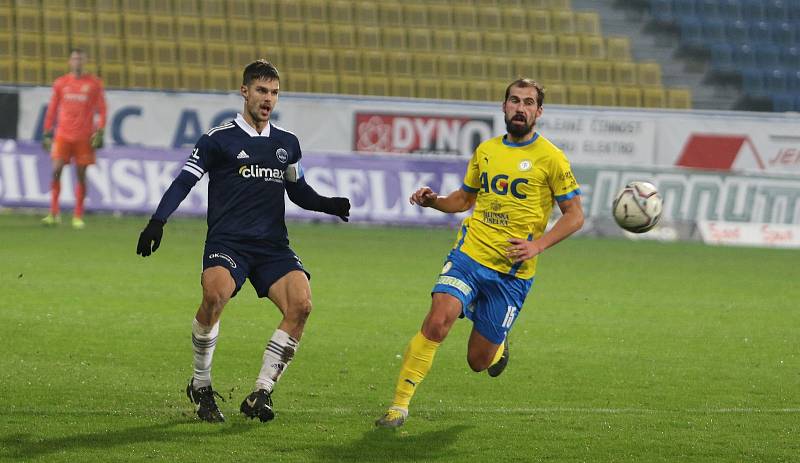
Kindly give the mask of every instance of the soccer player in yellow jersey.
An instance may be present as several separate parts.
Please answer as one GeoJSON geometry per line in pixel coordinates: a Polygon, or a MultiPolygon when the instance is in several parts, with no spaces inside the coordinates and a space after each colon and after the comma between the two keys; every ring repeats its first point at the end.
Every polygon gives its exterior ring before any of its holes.
{"type": "Polygon", "coordinates": [[[468,343],[467,361],[474,372],[486,370],[492,378],[502,373],[509,359],[507,336],[521,309],[533,282],[538,255],[581,228],[584,220],[579,187],[563,152],[535,131],[536,120],[542,115],[543,88],[531,79],[518,79],[508,86],[502,105],[508,134],[485,141],[478,146],[467,168],[462,188],[442,197],[428,187],[422,187],[412,194],[410,203],[448,213],[463,212],[475,206],[472,213],[463,223],[432,292],[432,304],[419,332],[412,338],[405,351],[392,405],[384,415],[376,421],[376,426],[393,428],[403,425],[408,415],[408,407],[416,388],[428,373],[439,345],[445,338],[456,319],[465,316],[474,322],[468,343]],[[549,231],[545,231],[555,201],[563,214],[549,231]]]}

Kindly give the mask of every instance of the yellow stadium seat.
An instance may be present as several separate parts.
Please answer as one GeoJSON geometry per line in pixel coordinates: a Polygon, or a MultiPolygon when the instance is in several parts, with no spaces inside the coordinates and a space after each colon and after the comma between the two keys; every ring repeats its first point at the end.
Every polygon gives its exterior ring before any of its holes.
{"type": "Polygon", "coordinates": [[[181,70],[180,77],[180,88],[187,90],[200,91],[207,89],[207,76],[205,70],[194,68],[185,68],[181,70]]]}
{"type": "MultiPolygon", "coordinates": [[[[258,49],[256,55],[252,55],[253,50],[251,50],[251,57],[245,63],[245,65],[258,59],[265,59],[277,66],[279,70],[282,69],[283,63],[285,62],[283,50],[282,48],[276,45],[261,45],[258,49]]],[[[244,56],[240,55],[237,59],[240,59],[244,56]]],[[[241,71],[244,67],[241,67],[237,70],[241,71]]]]}
{"type": "Polygon", "coordinates": [[[606,46],[607,52],[607,59],[611,61],[631,61],[631,51],[630,38],[622,36],[618,36],[616,37],[608,37],[606,46]]]}
{"type": "Polygon", "coordinates": [[[489,76],[493,79],[498,79],[502,81],[509,81],[514,78],[515,74],[514,69],[514,60],[503,57],[489,57],[487,61],[489,76]]]}
{"type": "Polygon", "coordinates": [[[69,7],[70,11],[94,12],[95,2],[94,0],[69,0],[69,7]]]}
{"type": "Polygon", "coordinates": [[[453,11],[453,27],[458,30],[475,30],[478,26],[477,12],[474,6],[454,6],[456,7],[451,7],[453,11]]]}
{"type": "Polygon", "coordinates": [[[591,93],[592,95],[592,88],[587,85],[569,85],[567,88],[567,103],[573,105],[581,105],[588,106],[592,104],[591,93]]]}
{"type": "Polygon", "coordinates": [[[331,32],[332,36],[331,39],[331,43],[334,48],[341,49],[356,48],[357,44],[355,27],[351,25],[334,25],[331,32]]]}
{"type": "Polygon", "coordinates": [[[104,64],[98,68],[98,75],[102,78],[104,86],[107,88],[127,88],[127,73],[125,65],[104,64]]]}
{"type": "Polygon", "coordinates": [[[484,80],[489,77],[488,62],[487,57],[478,55],[464,55],[462,65],[464,76],[469,80],[484,80]]]}
{"type": "Polygon", "coordinates": [[[505,92],[511,82],[510,79],[508,82],[502,81],[503,82],[497,81],[492,81],[492,90],[491,101],[498,101],[502,102],[505,101],[505,92]]]}
{"type": "MultiPolygon", "coordinates": [[[[387,62],[385,53],[381,51],[368,51],[362,53],[362,64],[365,74],[370,77],[377,76],[384,76],[387,72],[387,62]]],[[[367,81],[367,87],[369,87],[369,83],[367,81]]]]}
{"type": "Polygon", "coordinates": [[[312,78],[309,74],[301,72],[295,72],[287,76],[287,82],[285,87],[285,91],[296,92],[304,92],[308,93],[313,91],[313,83],[312,78]]]}
{"type": "Polygon", "coordinates": [[[559,60],[549,59],[542,60],[539,60],[538,65],[540,78],[543,85],[558,84],[563,81],[562,67],[559,60]]]}
{"type": "Polygon", "coordinates": [[[330,23],[337,24],[352,25],[354,21],[354,11],[352,1],[343,1],[339,0],[330,3],[330,23]]]}
{"type": "Polygon", "coordinates": [[[480,101],[486,102],[495,100],[492,94],[492,87],[491,82],[488,81],[472,80],[467,81],[467,96],[469,100],[480,101]]]}
{"type": "Polygon", "coordinates": [[[263,45],[276,46],[281,43],[281,36],[280,31],[278,27],[259,27],[258,22],[254,22],[254,31],[257,43],[263,45]]]}
{"type": "Polygon", "coordinates": [[[369,95],[380,96],[388,96],[390,92],[388,79],[380,77],[367,77],[365,80],[365,94],[369,95]]]}
{"type": "Polygon", "coordinates": [[[171,67],[166,66],[162,67],[158,67],[154,68],[154,84],[155,88],[166,90],[172,90],[180,87],[180,75],[179,68],[173,66],[171,67]]]}
{"type": "Polygon", "coordinates": [[[340,77],[340,93],[350,95],[362,95],[364,92],[364,82],[362,76],[344,75],[340,77]]]}
{"type": "Polygon", "coordinates": [[[440,75],[445,78],[456,79],[463,80],[463,75],[461,58],[459,55],[451,54],[446,55],[440,55],[439,60],[440,75]]]}
{"type": "Polygon", "coordinates": [[[150,42],[142,40],[125,40],[125,47],[126,63],[130,69],[131,66],[146,66],[152,64],[150,42]]]}
{"type": "Polygon", "coordinates": [[[236,44],[247,43],[253,43],[255,40],[255,36],[252,21],[243,19],[230,19],[227,21],[228,31],[228,35],[231,42],[236,44]]]}
{"type": "Polygon", "coordinates": [[[17,83],[16,74],[15,64],[13,60],[0,58],[0,83],[6,84],[10,84],[17,83]]]}
{"type": "MultiPolygon", "coordinates": [[[[158,17],[163,16],[174,17],[175,15],[174,2],[171,0],[162,0],[160,1],[150,1],[148,5],[146,13],[152,17],[158,17]]],[[[122,10],[123,12],[127,12],[127,10],[122,10]]]]}
{"type": "Polygon", "coordinates": [[[427,52],[432,50],[432,41],[431,30],[424,28],[413,28],[407,30],[408,44],[409,50],[417,52],[427,52]]]}
{"type": "Polygon", "coordinates": [[[600,36],[582,36],[580,39],[581,55],[582,57],[593,60],[606,60],[606,48],[604,39],[600,36]]]}
{"type": "Polygon", "coordinates": [[[480,32],[474,31],[459,31],[457,34],[457,39],[458,49],[460,53],[469,54],[480,54],[482,51],[482,37],[480,32]]]}
{"type": "Polygon", "coordinates": [[[614,82],[618,85],[636,85],[638,81],[637,76],[637,69],[635,63],[621,62],[617,62],[613,64],[614,82]]]}
{"type": "Polygon", "coordinates": [[[336,57],[334,51],[330,49],[318,48],[312,48],[310,52],[310,56],[311,70],[316,73],[331,74],[336,74],[336,57]]]}
{"type": "Polygon", "coordinates": [[[230,47],[226,44],[222,43],[207,43],[205,47],[206,67],[222,69],[229,69],[231,65],[230,47]]]}
{"type": "Polygon", "coordinates": [[[319,23],[328,24],[330,21],[328,6],[326,0],[305,0],[304,9],[304,16],[306,21],[313,23],[319,23]]]}
{"type": "Polygon", "coordinates": [[[379,11],[379,24],[383,27],[403,27],[403,10],[400,2],[381,2],[378,7],[379,11]]]}
{"type": "Polygon", "coordinates": [[[442,82],[442,98],[452,100],[465,100],[468,94],[465,81],[461,79],[447,79],[442,82]]]}
{"type": "Polygon", "coordinates": [[[441,98],[441,85],[438,79],[416,79],[416,96],[420,98],[437,99],[441,98]]]}
{"type": "Polygon", "coordinates": [[[360,52],[356,50],[339,50],[335,52],[336,56],[336,64],[339,74],[361,75],[362,71],[362,56],[360,52]]]}
{"type": "Polygon", "coordinates": [[[329,24],[312,24],[307,24],[306,33],[306,39],[309,46],[313,48],[323,48],[331,46],[331,34],[329,24]]]}
{"type": "MultiPolygon", "coordinates": [[[[254,17],[259,17],[254,15],[251,6],[251,0],[226,0],[227,6],[226,10],[228,18],[241,20],[250,19],[254,17]]],[[[272,4],[274,2],[256,2],[260,3],[272,4]]]]}
{"type": "Polygon", "coordinates": [[[477,14],[479,28],[484,31],[497,31],[502,30],[503,25],[503,20],[501,10],[499,7],[493,6],[487,7],[479,7],[477,14]]]}
{"type": "Polygon", "coordinates": [[[575,30],[578,34],[598,36],[601,35],[601,30],[599,14],[596,12],[580,11],[574,13],[575,21],[575,30]]]}
{"type": "Polygon", "coordinates": [[[278,9],[277,2],[273,1],[252,1],[251,3],[252,13],[250,17],[256,21],[259,22],[272,18],[273,23],[269,25],[274,28],[275,24],[274,20],[278,17],[278,9]]]}
{"type": "Polygon", "coordinates": [[[586,61],[580,60],[567,60],[562,63],[562,68],[565,82],[572,84],[583,84],[588,82],[588,70],[586,61]]]}
{"type": "Polygon", "coordinates": [[[408,48],[406,33],[405,29],[397,27],[384,27],[382,30],[382,44],[384,49],[391,51],[404,50],[408,48]]]}
{"type": "Polygon", "coordinates": [[[515,73],[517,77],[523,77],[530,78],[536,80],[539,74],[538,65],[538,61],[530,59],[525,60],[520,60],[515,62],[515,73]]]}
{"type": "Polygon", "coordinates": [[[206,43],[210,43],[214,42],[218,43],[227,42],[228,40],[227,30],[228,28],[226,19],[212,18],[203,18],[201,22],[203,30],[203,38],[206,43]]]}
{"type": "Polygon", "coordinates": [[[96,37],[96,30],[94,14],[87,12],[72,12],[69,17],[71,36],[77,36],[96,37]]]}
{"type": "Polygon", "coordinates": [[[226,16],[225,12],[226,8],[224,0],[200,0],[200,9],[203,18],[211,18],[224,19],[226,16]]]}
{"type": "Polygon", "coordinates": [[[523,31],[528,29],[527,21],[525,9],[513,7],[502,8],[502,21],[503,27],[506,31],[510,32],[523,31]]]}
{"type": "Polygon", "coordinates": [[[310,60],[308,50],[307,48],[297,47],[288,47],[283,50],[284,56],[284,62],[283,67],[289,71],[300,72],[307,72],[310,66],[310,60]]]}
{"type": "Polygon", "coordinates": [[[543,3],[547,5],[548,8],[560,10],[572,10],[571,0],[545,0],[543,3]]]}
{"type": "MultiPolygon", "coordinates": [[[[196,18],[178,17],[176,21],[177,39],[181,42],[202,42],[202,31],[200,22],[196,18]]],[[[182,85],[187,82],[182,75],[182,85]]],[[[193,79],[192,82],[198,82],[198,79],[193,79]]],[[[263,28],[266,29],[274,29],[272,28],[263,28]]]]}
{"type": "MultiPolygon", "coordinates": [[[[95,0],[95,10],[98,14],[101,13],[118,13],[121,11],[120,0],[95,0]]],[[[171,7],[171,2],[164,2],[169,4],[171,7]]],[[[144,7],[144,5],[141,6],[144,7]]]]}
{"type": "MultiPolygon", "coordinates": [[[[42,33],[42,24],[40,10],[38,9],[17,6],[15,13],[16,21],[16,32],[21,33],[38,34],[42,33]]],[[[26,76],[42,78],[43,74],[36,76],[27,62],[25,66],[25,72],[26,76]]],[[[19,68],[18,66],[18,76],[19,74],[19,68]]]]}
{"type": "Polygon", "coordinates": [[[64,67],[64,63],[70,54],[70,49],[68,43],[68,39],[66,35],[51,35],[49,34],[45,36],[43,43],[43,57],[46,63],[57,61],[62,68],[64,67]]]}
{"type": "Polygon", "coordinates": [[[413,77],[413,55],[410,53],[396,52],[387,54],[387,66],[389,75],[393,77],[413,77]]]}
{"type": "Polygon", "coordinates": [[[533,34],[549,33],[553,30],[551,16],[547,10],[529,9],[527,12],[527,24],[528,30],[532,31],[533,34]]]}
{"type": "Polygon", "coordinates": [[[692,99],[691,90],[687,88],[670,88],[666,90],[667,106],[668,108],[677,109],[691,109],[692,105],[692,99]]]}
{"type": "Polygon", "coordinates": [[[413,57],[414,72],[417,77],[428,78],[438,78],[439,74],[438,70],[439,64],[438,59],[438,55],[430,53],[416,53],[413,57]]]}
{"type": "Polygon", "coordinates": [[[44,78],[45,82],[53,82],[57,78],[65,74],[68,70],[63,61],[55,62],[48,61],[44,63],[44,78]]]}
{"type": "Polygon", "coordinates": [[[451,28],[453,25],[453,16],[451,7],[447,5],[430,5],[428,8],[429,25],[436,30],[444,28],[451,28]]]}
{"type": "MultiPolygon", "coordinates": [[[[162,67],[175,67],[179,61],[177,46],[174,41],[153,41],[152,46],[153,56],[152,60],[154,65],[162,67]]],[[[102,41],[100,46],[102,50],[103,45],[102,41]]]]}
{"type": "Polygon", "coordinates": [[[16,55],[14,40],[14,36],[12,34],[5,32],[0,32],[0,60],[12,60],[16,55]]]}
{"type": "Polygon", "coordinates": [[[455,52],[457,51],[457,44],[458,46],[456,31],[445,29],[437,29],[433,31],[433,50],[440,53],[455,52]]]}
{"type": "Polygon", "coordinates": [[[574,14],[572,11],[564,10],[556,10],[551,13],[552,31],[558,34],[576,34],[576,27],[574,14]]]}
{"type": "Polygon", "coordinates": [[[360,25],[373,27],[379,25],[379,18],[378,7],[376,2],[360,1],[355,3],[354,12],[355,22],[360,25]]]}
{"type": "Polygon", "coordinates": [[[572,59],[578,59],[581,55],[581,48],[580,37],[573,35],[560,35],[557,37],[558,51],[558,55],[563,58],[572,59]]]}
{"type": "Polygon", "coordinates": [[[611,85],[614,81],[613,63],[606,61],[589,61],[588,66],[589,80],[596,85],[611,85]]]}
{"type": "MultiPolygon", "coordinates": [[[[0,5],[0,33],[10,33],[14,29],[14,25],[15,21],[13,11],[10,6],[4,6],[0,5]]],[[[12,69],[8,71],[8,75],[16,75],[15,67],[12,66],[12,69]]]]}
{"type": "Polygon", "coordinates": [[[494,55],[504,55],[508,54],[508,46],[506,34],[503,32],[489,32],[483,34],[483,53],[494,55]]]}
{"type": "Polygon", "coordinates": [[[99,13],[97,16],[97,30],[98,36],[101,40],[110,39],[118,39],[123,37],[123,29],[122,16],[118,13],[99,13]]]}
{"type": "MultiPolygon", "coordinates": [[[[185,67],[202,67],[204,64],[204,52],[203,47],[201,44],[193,42],[180,42],[178,45],[178,54],[181,65],[185,67]]],[[[185,82],[183,79],[181,86],[183,87],[185,82]]]]}
{"type": "Polygon", "coordinates": [[[127,73],[128,87],[135,88],[145,89],[153,87],[153,75],[152,68],[148,66],[127,66],[127,73]]]}
{"type": "Polygon", "coordinates": [[[45,34],[63,35],[67,35],[68,31],[68,24],[66,12],[62,10],[45,10],[43,13],[43,30],[45,34]]]}
{"type": "Polygon", "coordinates": [[[239,44],[231,46],[231,57],[232,65],[235,69],[240,70],[253,61],[262,57],[251,45],[243,44],[239,44]]]}
{"type": "Polygon", "coordinates": [[[209,69],[207,72],[207,89],[221,91],[229,91],[234,88],[233,81],[233,74],[230,69],[209,69]]]}
{"type": "Polygon", "coordinates": [[[125,48],[122,40],[107,38],[99,41],[97,60],[102,64],[125,64],[125,48]]]}
{"type": "Polygon", "coordinates": [[[648,87],[643,89],[642,94],[643,103],[643,107],[648,108],[662,108],[666,107],[666,97],[664,89],[660,87],[648,87]]]}
{"type": "Polygon", "coordinates": [[[357,45],[359,49],[377,50],[381,48],[381,42],[380,38],[381,30],[379,27],[361,26],[356,31],[356,35],[357,45]]]}
{"type": "Polygon", "coordinates": [[[177,17],[198,17],[202,16],[199,5],[197,0],[173,0],[174,4],[174,12],[177,17]]]}
{"type": "Polygon", "coordinates": [[[620,86],[622,87],[617,87],[618,101],[619,106],[624,107],[642,107],[642,93],[640,87],[630,86],[620,86]]]}
{"type": "Polygon", "coordinates": [[[306,24],[302,22],[282,22],[280,26],[281,32],[281,42],[284,46],[291,47],[304,47],[307,45],[306,36],[306,24]]]}
{"type": "Polygon", "coordinates": [[[615,88],[610,86],[594,86],[593,91],[592,98],[594,105],[601,106],[607,106],[609,107],[617,105],[617,93],[615,88]]]}
{"type": "Polygon", "coordinates": [[[545,98],[543,104],[568,104],[567,95],[567,90],[566,86],[559,84],[544,84],[544,90],[545,98]]]}
{"type": "Polygon", "coordinates": [[[70,41],[70,48],[78,48],[84,50],[90,58],[90,62],[87,68],[91,66],[94,59],[98,54],[97,42],[95,37],[78,36],[73,36],[70,41]]]}
{"type": "MultiPolygon", "coordinates": [[[[28,34],[24,33],[16,35],[16,56],[21,59],[31,61],[37,61],[42,59],[43,52],[42,48],[43,42],[41,34],[28,34]]],[[[30,67],[30,63],[26,63],[26,69],[30,67]]],[[[33,75],[27,70],[28,75],[33,75]]]]}
{"type": "Polygon", "coordinates": [[[533,55],[537,58],[542,58],[555,57],[557,54],[557,41],[556,36],[549,34],[536,34],[534,38],[533,49],[533,55]]]}
{"type": "Polygon", "coordinates": [[[305,20],[301,1],[296,0],[277,0],[278,12],[278,17],[281,23],[287,21],[294,22],[304,22],[305,20]]]}
{"type": "Polygon", "coordinates": [[[333,74],[319,74],[315,73],[312,77],[312,92],[319,93],[334,94],[339,93],[339,84],[337,76],[333,74]]]}
{"type": "Polygon", "coordinates": [[[515,34],[511,33],[508,38],[508,54],[520,56],[528,56],[531,54],[533,49],[530,34],[515,34]]]}
{"type": "Polygon", "coordinates": [[[428,10],[424,4],[415,4],[405,4],[403,7],[403,20],[405,27],[410,27],[414,28],[425,27],[428,25],[428,10]]]}
{"type": "Polygon", "coordinates": [[[30,60],[18,60],[17,65],[16,74],[18,83],[34,85],[49,84],[45,79],[42,63],[40,60],[28,61],[30,60]]]}
{"type": "Polygon", "coordinates": [[[150,39],[149,23],[148,16],[136,14],[124,14],[122,18],[125,39],[130,40],[146,40],[150,39]]]}
{"type": "Polygon", "coordinates": [[[643,86],[662,86],[661,71],[661,67],[659,63],[655,62],[643,62],[638,64],[638,74],[639,84],[643,86]]]}
{"type": "Polygon", "coordinates": [[[390,95],[396,97],[405,97],[407,98],[416,96],[415,84],[414,79],[407,77],[393,77],[390,81],[390,95]]]}

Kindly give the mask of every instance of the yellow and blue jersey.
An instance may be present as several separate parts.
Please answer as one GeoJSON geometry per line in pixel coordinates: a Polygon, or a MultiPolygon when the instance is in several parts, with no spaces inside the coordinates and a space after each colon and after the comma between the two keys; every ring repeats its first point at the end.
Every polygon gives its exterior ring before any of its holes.
{"type": "Polygon", "coordinates": [[[500,136],[481,143],[476,149],[469,163],[462,187],[467,192],[478,193],[473,213],[464,220],[456,240],[455,249],[459,249],[473,259],[489,268],[524,279],[532,278],[535,272],[537,258],[530,259],[520,264],[514,264],[507,256],[508,239],[512,237],[533,240],[543,236],[554,202],[568,200],[581,193],[565,153],[536,132],[531,140],[521,143],[513,143],[500,136]]]}

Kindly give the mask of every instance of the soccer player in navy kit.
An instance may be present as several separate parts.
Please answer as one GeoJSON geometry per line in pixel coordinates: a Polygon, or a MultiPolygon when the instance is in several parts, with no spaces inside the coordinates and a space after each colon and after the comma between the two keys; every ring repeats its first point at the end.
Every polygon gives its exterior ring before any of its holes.
{"type": "Polygon", "coordinates": [[[211,422],[223,422],[224,418],[215,401],[216,392],[211,387],[211,364],[219,330],[219,319],[223,308],[249,278],[259,297],[268,297],[283,314],[283,319],[267,344],[254,390],[241,404],[240,411],[250,418],[258,417],[263,423],[274,418],[271,395],[274,386],[294,356],[307,318],[312,308],[309,275],[289,245],[285,220],[284,190],[294,203],[305,209],[327,213],[348,221],[350,206],[348,198],[331,198],[320,196],[305,181],[300,163],[301,152],[297,136],[270,123],[270,116],[277,103],[279,90],[279,72],[269,61],[258,60],[244,68],[241,93],[244,99],[244,111],[233,120],[212,129],[200,138],[182,170],[164,194],[157,209],[138,239],[137,254],[147,257],[159,247],[166,221],[205,172],[209,174],[207,219],[208,229],[203,258],[202,286],[203,298],[192,325],[192,339],[194,350],[194,373],[186,389],[187,396],[196,405],[198,418],[211,422]]]}

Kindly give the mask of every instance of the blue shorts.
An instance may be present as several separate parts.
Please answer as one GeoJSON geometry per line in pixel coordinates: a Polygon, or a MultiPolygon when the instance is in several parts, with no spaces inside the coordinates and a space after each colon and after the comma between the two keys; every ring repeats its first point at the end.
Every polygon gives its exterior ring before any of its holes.
{"type": "Polygon", "coordinates": [[[515,321],[532,286],[534,278],[522,279],[491,269],[477,262],[459,250],[454,249],[450,253],[431,293],[448,293],[462,302],[462,314],[471,320],[479,333],[494,344],[502,344],[515,321]]]}
{"type": "Polygon", "coordinates": [[[236,287],[231,297],[235,297],[248,277],[258,296],[259,297],[267,297],[270,287],[279,279],[291,271],[296,270],[303,271],[310,280],[310,275],[304,268],[301,261],[288,246],[275,247],[261,244],[224,241],[206,241],[203,258],[203,270],[216,266],[222,266],[228,269],[235,282],[236,287]]]}

